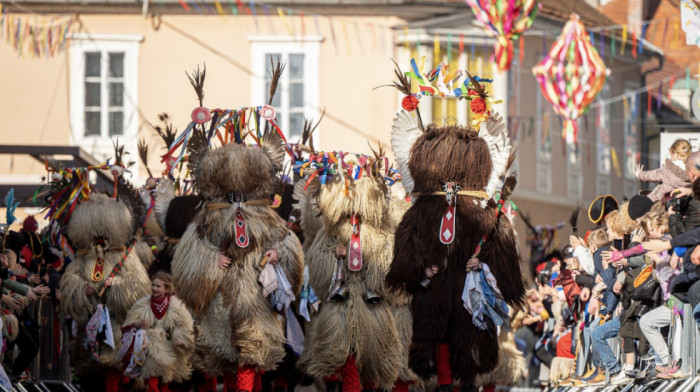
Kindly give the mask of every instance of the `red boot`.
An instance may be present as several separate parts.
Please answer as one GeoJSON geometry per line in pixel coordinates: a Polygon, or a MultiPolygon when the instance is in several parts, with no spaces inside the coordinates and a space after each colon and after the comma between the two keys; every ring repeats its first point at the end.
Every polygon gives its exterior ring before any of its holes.
{"type": "Polygon", "coordinates": [[[231,373],[224,373],[223,376],[224,392],[237,392],[237,388],[236,384],[237,382],[236,375],[231,373]]]}
{"type": "Polygon", "coordinates": [[[264,371],[260,370],[255,372],[254,384],[253,388],[253,392],[261,392],[263,388],[262,383],[262,376],[264,375],[264,371]]]}

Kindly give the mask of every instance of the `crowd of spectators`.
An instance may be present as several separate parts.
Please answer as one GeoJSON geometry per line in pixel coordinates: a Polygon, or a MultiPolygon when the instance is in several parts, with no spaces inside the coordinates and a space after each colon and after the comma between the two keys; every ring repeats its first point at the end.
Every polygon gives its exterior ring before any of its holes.
{"type": "Polygon", "coordinates": [[[681,371],[680,342],[681,315],[684,304],[690,304],[694,310],[695,320],[700,323],[700,269],[695,270],[700,263],[700,189],[700,152],[691,153],[689,142],[679,139],[670,149],[671,158],[659,169],[645,172],[638,166],[635,174],[642,181],[660,183],[651,192],[643,191],[620,204],[610,195],[599,196],[589,210],[589,218],[599,226],[581,236],[572,233],[568,244],[563,250],[550,253],[543,261],[534,265],[535,285],[528,292],[524,326],[515,333],[519,344],[531,361],[530,384],[546,384],[564,386],[624,385],[639,379],[671,379],[689,376],[681,371]]]}

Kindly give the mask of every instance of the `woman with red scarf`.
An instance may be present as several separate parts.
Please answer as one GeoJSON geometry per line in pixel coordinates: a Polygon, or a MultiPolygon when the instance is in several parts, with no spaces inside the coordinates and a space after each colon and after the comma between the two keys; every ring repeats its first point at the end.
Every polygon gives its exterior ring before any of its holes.
{"type": "Polygon", "coordinates": [[[190,359],[194,349],[193,319],[185,305],[176,297],[172,295],[173,287],[171,275],[164,271],[160,271],[152,276],[152,295],[138,300],[129,311],[122,327],[123,334],[122,347],[118,355],[125,367],[124,375],[143,381],[147,386],[147,392],[169,392],[168,384],[173,381],[178,382],[189,378],[191,371],[190,359]]]}

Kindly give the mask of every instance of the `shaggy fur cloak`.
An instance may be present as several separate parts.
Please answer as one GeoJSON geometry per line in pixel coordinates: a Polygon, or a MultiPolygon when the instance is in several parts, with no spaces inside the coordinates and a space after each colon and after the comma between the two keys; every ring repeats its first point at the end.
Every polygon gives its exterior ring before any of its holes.
{"type": "Polygon", "coordinates": [[[285,333],[284,322],[272,308],[269,299],[263,297],[262,288],[258,281],[260,272],[258,267],[266,251],[274,249],[279,253],[279,264],[283,269],[296,295],[300,291],[303,268],[303,253],[297,237],[286,228],[286,224],[266,202],[274,191],[275,174],[280,167],[273,155],[262,148],[229,144],[206,154],[198,166],[200,194],[204,200],[203,205],[176,247],[172,265],[172,275],[179,298],[194,311],[196,324],[195,335],[196,350],[192,365],[211,375],[235,372],[239,366],[250,365],[260,370],[274,369],[284,356],[285,333]],[[250,244],[245,248],[237,247],[234,223],[237,205],[227,201],[232,194],[245,195],[247,201],[241,205],[250,244]],[[220,253],[233,260],[230,267],[224,270],[217,265],[220,253]]]}
{"type": "Polygon", "coordinates": [[[114,334],[115,350],[103,344],[99,345],[100,364],[121,369],[121,363],[115,358],[121,342],[121,332],[120,327],[126,316],[127,312],[138,299],[150,293],[150,281],[140,260],[134,252],[130,252],[118,274],[114,276],[112,286],[106,290],[102,298],[97,297],[106,279],[123,256],[125,249],[134,231],[133,222],[131,213],[125,204],[101,194],[92,194],[90,200],[77,205],[68,224],[66,234],[78,250],[74,261],[68,265],[60,281],[61,299],[61,310],[72,317],[78,325],[77,352],[76,369],[78,373],[94,370],[97,363],[89,357],[83,348],[86,324],[97,308],[97,304],[103,302],[109,310],[114,334]],[[98,257],[94,245],[96,238],[103,238],[107,245],[104,254],[104,278],[97,282],[92,280],[93,268],[98,257]],[[96,290],[93,295],[87,296],[84,288],[89,284],[96,290]]]}
{"type": "Polygon", "coordinates": [[[166,383],[173,381],[181,381],[189,379],[192,370],[191,363],[191,357],[194,350],[194,343],[193,320],[188,310],[179,298],[171,296],[168,309],[161,319],[157,319],[151,309],[151,295],[137,301],[128,312],[122,326],[128,326],[145,319],[147,325],[146,330],[148,338],[148,353],[142,366],[139,379],[146,382],[153,377],[159,377],[166,383]],[[181,342],[179,346],[174,342],[181,342]]]}
{"type": "Polygon", "coordinates": [[[494,331],[482,331],[472,323],[471,316],[464,307],[461,298],[466,278],[466,264],[485,234],[490,234],[478,257],[483,262],[488,264],[506,301],[510,304],[520,304],[524,291],[513,229],[507,219],[501,219],[496,227],[493,200],[489,201],[487,208],[482,208],[473,196],[457,195],[456,224],[453,243],[445,245],[440,242],[439,235],[441,220],[448,205],[445,196],[431,194],[441,191],[444,183],[455,182],[464,190],[482,191],[487,187],[493,169],[488,144],[474,130],[457,126],[438,127],[432,124],[417,138],[410,152],[408,167],[415,184],[413,191],[421,194],[404,216],[396,231],[393,260],[386,281],[389,287],[412,294],[413,335],[409,359],[412,370],[423,379],[428,379],[435,371],[435,353],[440,342],[450,346],[450,363],[453,376],[472,383],[476,375],[487,373],[495,368],[499,357],[498,341],[494,331]],[[424,289],[419,283],[425,276],[425,269],[438,265],[439,271],[432,279],[429,289],[424,289]]]}
{"type": "MultiPolygon", "coordinates": [[[[343,181],[336,179],[321,186],[316,182],[309,192],[316,195],[317,203],[306,202],[310,206],[318,206],[322,223],[306,253],[310,276],[310,283],[323,303],[318,314],[313,316],[308,331],[306,349],[299,360],[299,366],[309,374],[321,378],[335,374],[345,362],[349,355],[354,354],[362,383],[375,385],[380,388],[390,388],[399,377],[406,381],[412,381],[413,375],[407,367],[408,342],[411,335],[411,324],[407,298],[387,292],[384,281],[392,255],[393,229],[387,197],[388,190],[382,178],[365,176],[351,183],[348,196],[344,194],[345,186],[343,181]],[[359,272],[351,272],[343,260],[346,292],[342,299],[328,300],[335,263],[335,247],[339,245],[349,245],[351,234],[351,227],[348,217],[354,213],[360,218],[363,266],[359,272]]],[[[302,205],[302,217],[315,217],[314,211],[304,211],[302,205]]]]}

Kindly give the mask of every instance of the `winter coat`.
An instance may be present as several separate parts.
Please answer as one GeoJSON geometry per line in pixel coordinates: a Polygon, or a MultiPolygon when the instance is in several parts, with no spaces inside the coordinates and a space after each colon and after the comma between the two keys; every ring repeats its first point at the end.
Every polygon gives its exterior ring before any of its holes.
{"type": "Polygon", "coordinates": [[[692,197],[691,197],[681,199],[681,211],[674,211],[677,213],[669,215],[669,220],[668,222],[671,235],[675,237],[692,230],[700,225],[700,201],[692,197]]]}
{"type": "Polygon", "coordinates": [[[123,326],[130,326],[137,323],[141,320],[145,320],[147,325],[146,330],[148,338],[148,352],[142,365],[139,379],[146,381],[153,377],[160,377],[163,382],[180,381],[188,379],[192,369],[190,360],[195,346],[194,342],[193,321],[192,316],[182,301],[173,295],[167,310],[161,319],[157,319],[151,308],[151,296],[147,296],[136,301],[127,314],[123,326]],[[174,343],[180,342],[179,346],[174,343]]]}
{"type": "Polygon", "coordinates": [[[684,187],[689,187],[691,183],[688,175],[684,169],[677,166],[668,158],[663,165],[659,169],[640,172],[637,176],[638,180],[644,182],[660,183],[647,196],[654,202],[661,200],[663,196],[677,188],[684,187]]]}

